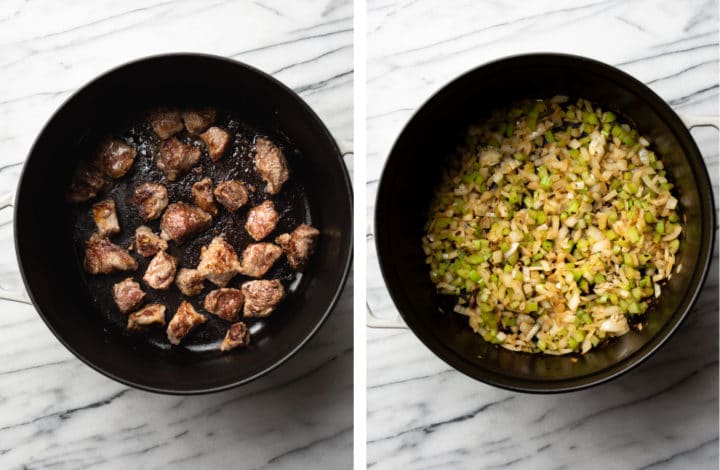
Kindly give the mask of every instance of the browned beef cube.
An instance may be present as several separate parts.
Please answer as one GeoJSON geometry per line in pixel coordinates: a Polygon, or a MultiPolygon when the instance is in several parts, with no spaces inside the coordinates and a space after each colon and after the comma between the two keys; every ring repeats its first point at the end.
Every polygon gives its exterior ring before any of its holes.
{"type": "Polygon", "coordinates": [[[204,308],[209,312],[227,321],[234,322],[239,320],[244,298],[242,291],[234,288],[221,288],[214,290],[207,294],[204,301],[204,308]]]}
{"type": "Polygon", "coordinates": [[[107,199],[94,204],[92,207],[94,221],[97,227],[98,231],[97,233],[102,237],[107,237],[120,232],[120,228],[117,216],[115,203],[113,199],[107,199]]]}
{"type": "Polygon", "coordinates": [[[169,288],[173,281],[175,276],[178,260],[164,251],[159,251],[149,263],[143,279],[147,285],[154,289],[163,290],[169,288]]]}
{"type": "Polygon", "coordinates": [[[132,166],[137,153],[135,148],[118,139],[105,139],[100,144],[96,157],[95,164],[107,175],[115,179],[120,178],[126,174],[132,166]]]}
{"type": "Polygon", "coordinates": [[[139,226],[135,232],[135,248],[138,254],[144,257],[148,257],[153,256],[160,251],[167,250],[168,246],[167,242],[154,233],[148,226],[139,226]]]}
{"type": "Polygon", "coordinates": [[[195,296],[201,293],[204,287],[204,279],[196,269],[181,268],[176,277],[176,284],[182,293],[187,296],[195,296]]]}
{"type": "Polygon", "coordinates": [[[209,228],[212,222],[212,216],[201,209],[195,206],[181,202],[169,204],[160,221],[161,237],[166,240],[173,240],[177,243],[181,243],[190,237],[209,228]]]}
{"type": "Polygon", "coordinates": [[[289,263],[292,268],[298,271],[302,271],[315,250],[320,232],[315,228],[306,224],[302,224],[296,228],[293,232],[280,235],[275,239],[275,243],[281,246],[286,255],[289,263]]]}
{"type": "Polygon", "coordinates": [[[118,271],[125,271],[137,269],[137,263],[127,251],[120,247],[114,244],[108,239],[97,234],[93,234],[86,243],[84,266],[85,270],[92,274],[107,274],[118,271]]]}
{"type": "Polygon", "coordinates": [[[250,341],[250,334],[246,325],[242,322],[238,322],[233,324],[229,327],[225,337],[219,349],[224,352],[242,346],[248,345],[250,341]]]}
{"type": "Polygon", "coordinates": [[[170,181],[175,181],[181,176],[191,169],[199,161],[201,154],[201,150],[193,145],[186,144],[173,137],[163,142],[159,147],[155,165],[164,173],[166,178],[170,181]]]}
{"type": "Polygon", "coordinates": [[[177,109],[171,108],[159,108],[148,114],[148,119],[155,133],[163,140],[167,139],[183,129],[183,125],[180,113],[177,109]]]}
{"type": "Polygon", "coordinates": [[[145,182],[135,188],[131,201],[138,209],[139,214],[143,220],[148,221],[156,219],[160,216],[167,205],[169,201],[166,187],[162,184],[150,182],[145,182]]]}
{"type": "Polygon", "coordinates": [[[207,247],[201,247],[200,262],[197,267],[198,272],[206,279],[220,287],[224,287],[238,272],[240,265],[236,251],[221,237],[215,237],[207,247]]]}
{"type": "Polygon", "coordinates": [[[275,309],[278,303],[283,299],[285,292],[283,285],[279,280],[258,280],[248,282],[242,285],[241,289],[245,297],[244,314],[247,317],[265,317],[271,314],[275,309]]]}
{"type": "Polygon", "coordinates": [[[203,210],[213,216],[218,215],[218,209],[213,194],[213,186],[211,178],[205,178],[192,185],[191,192],[194,203],[203,210]]]}
{"type": "Polygon", "coordinates": [[[279,193],[283,184],[289,179],[289,172],[287,162],[283,153],[277,146],[267,139],[260,137],[255,142],[256,149],[255,162],[255,167],[262,179],[267,183],[266,192],[273,195],[279,193]]]}
{"type": "Polygon", "coordinates": [[[140,305],[146,294],[141,288],[139,283],[135,282],[132,278],[127,278],[113,285],[113,296],[116,304],[122,313],[126,313],[140,305]]]}
{"type": "Polygon", "coordinates": [[[228,132],[221,128],[213,126],[199,136],[204,142],[208,150],[208,154],[212,161],[218,161],[226,151],[230,144],[231,140],[231,136],[228,132]]]}
{"type": "Polygon", "coordinates": [[[234,212],[248,202],[248,193],[246,188],[243,183],[237,180],[230,180],[219,183],[214,190],[215,199],[222,204],[229,211],[234,212]]]}
{"type": "Polygon", "coordinates": [[[167,334],[170,343],[174,345],[179,345],[182,340],[196,327],[206,322],[206,317],[198,313],[189,302],[183,301],[178,308],[175,314],[168,325],[167,334]]]}
{"type": "Polygon", "coordinates": [[[242,263],[240,269],[241,273],[251,277],[259,278],[265,275],[267,272],[282,254],[282,249],[279,247],[270,243],[257,243],[248,245],[243,254],[242,263]]]}
{"type": "Polygon", "coordinates": [[[248,214],[248,218],[245,227],[248,233],[257,241],[259,241],[268,236],[275,228],[279,220],[279,215],[275,209],[273,202],[268,200],[250,210],[248,214]]]}
{"type": "Polygon", "coordinates": [[[213,108],[200,108],[202,109],[189,110],[182,113],[182,117],[186,128],[190,134],[198,134],[206,130],[209,126],[215,122],[216,116],[216,110],[213,108]]]}
{"type": "Polygon", "coordinates": [[[83,202],[88,200],[109,189],[112,184],[111,180],[104,174],[100,168],[85,161],[80,161],[77,166],[71,183],[66,196],[66,200],[70,202],[83,202]]]}
{"type": "Polygon", "coordinates": [[[129,315],[127,328],[131,330],[142,331],[152,324],[165,325],[165,315],[166,307],[161,304],[150,304],[129,315]]]}

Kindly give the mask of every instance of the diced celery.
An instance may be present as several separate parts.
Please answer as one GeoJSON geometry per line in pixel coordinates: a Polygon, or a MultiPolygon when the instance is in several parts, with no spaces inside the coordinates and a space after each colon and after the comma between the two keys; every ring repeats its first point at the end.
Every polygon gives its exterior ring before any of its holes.
{"type": "Polygon", "coordinates": [[[629,240],[633,243],[637,243],[640,239],[640,235],[636,227],[633,226],[628,229],[628,236],[629,240]]]}
{"type": "Polygon", "coordinates": [[[616,118],[615,114],[609,111],[608,111],[603,114],[602,118],[602,122],[605,123],[609,123],[613,122],[617,119],[616,118]]]}
{"type": "Polygon", "coordinates": [[[655,229],[656,233],[662,235],[665,233],[665,227],[664,220],[660,219],[657,223],[655,229]]]}
{"type": "Polygon", "coordinates": [[[538,311],[538,304],[535,302],[526,302],[525,305],[525,312],[534,312],[538,311]]]}

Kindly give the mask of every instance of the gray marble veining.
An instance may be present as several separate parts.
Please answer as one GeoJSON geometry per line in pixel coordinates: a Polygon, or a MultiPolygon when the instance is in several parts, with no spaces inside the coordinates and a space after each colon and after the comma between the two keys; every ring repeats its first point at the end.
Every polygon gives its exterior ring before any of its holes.
{"type": "MultiPolygon", "coordinates": [[[[368,466],[374,469],[496,469],[607,469],[718,468],[718,267],[716,254],[710,275],[698,303],[675,337],[653,358],[622,378],[586,391],[554,396],[533,396],[504,391],[471,380],[439,360],[408,331],[368,330],[368,466]]],[[[460,73],[495,58],[524,52],[555,51],[589,56],[617,66],[645,82],[679,112],[697,115],[718,115],[718,1],[539,1],[527,2],[458,0],[443,2],[428,0],[369,0],[368,5],[368,218],[373,215],[375,191],[385,157],[402,127],[422,102],[460,73]]],[[[390,317],[396,314],[379,272],[373,241],[367,240],[368,302],[379,315],[390,317]]],[[[718,137],[716,129],[700,128],[692,130],[710,171],[717,201],[719,176],[718,137]]]]}
{"type": "MultiPolygon", "coordinates": [[[[61,346],[29,305],[0,301],[0,468],[185,468],[352,468],[352,279],[331,318],[298,355],[269,375],[240,389],[206,396],[190,397],[159,396],[126,388],[87,368],[61,346]]],[[[232,57],[269,72],[298,92],[316,111],[337,139],[352,140],[352,1],[334,0],[297,3],[277,0],[196,2],[187,0],[43,2],[36,0],[5,0],[0,7],[0,193],[13,190],[31,143],[53,111],[74,91],[101,72],[132,59],[163,52],[194,51],[232,57]]],[[[0,211],[0,289],[21,289],[13,247],[11,210],[0,211]]]]}

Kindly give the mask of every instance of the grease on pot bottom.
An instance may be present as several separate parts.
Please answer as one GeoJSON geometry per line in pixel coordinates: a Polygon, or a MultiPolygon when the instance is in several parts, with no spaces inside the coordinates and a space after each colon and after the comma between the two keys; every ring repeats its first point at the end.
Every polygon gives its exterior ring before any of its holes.
{"type": "Polygon", "coordinates": [[[293,292],[303,269],[314,252],[319,231],[310,226],[309,209],[302,185],[291,176],[296,152],[288,141],[260,131],[227,113],[209,107],[183,111],[162,106],[100,144],[78,165],[66,199],[75,205],[70,222],[77,256],[85,268],[84,279],[99,314],[105,316],[114,327],[142,337],[162,349],[181,345],[194,351],[228,351],[250,344],[252,336],[263,328],[263,317],[289,314],[282,310],[282,299],[293,292]]]}

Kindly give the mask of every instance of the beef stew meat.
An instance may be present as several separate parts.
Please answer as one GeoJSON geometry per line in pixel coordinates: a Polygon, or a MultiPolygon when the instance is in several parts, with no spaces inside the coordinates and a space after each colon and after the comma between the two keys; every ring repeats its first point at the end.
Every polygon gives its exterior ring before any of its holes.
{"type": "Polygon", "coordinates": [[[167,250],[168,248],[168,243],[163,239],[152,231],[152,230],[149,226],[138,226],[135,232],[135,239],[134,241],[135,251],[142,256],[147,258],[153,256],[160,251],[167,250]]]}
{"type": "Polygon", "coordinates": [[[229,133],[223,129],[215,126],[208,129],[200,135],[208,150],[208,155],[213,162],[217,162],[223,155],[229,146],[231,141],[231,137],[229,133]]]}
{"type": "Polygon", "coordinates": [[[285,155],[298,152],[280,135],[272,138],[226,112],[212,108],[179,109],[163,108],[149,114],[91,148],[79,143],[78,151],[88,154],[77,166],[66,197],[74,203],[69,221],[78,256],[82,258],[84,278],[95,303],[101,307],[99,312],[118,327],[142,333],[143,340],[165,349],[169,341],[203,353],[229,351],[250,343],[250,326],[261,343],[269,324],[283,319],[254,321],[272,314],[286,295],[286,286],[297,286],[298,272],[304,268],[317,243],[317,230],[307,225],[309,208],[301,183],[292,178],[285,155]],[[188,302],[194,297],[203,303],[195,307],[188,302]],[[121,275],[126,271],[138,271],[138,276],[121,275]],[[203,328],[199,335],[190,334],[196,328],[203,328]],[[150,325],[166,325],[156,331],[150,325]]]}
{"type": "Polygon", "coordinates": [[[255,166],[257,171],[263,180],[267,183],[265,191],[270,194],[274,195],[279,193],[283,184],[289,179],[289,172],[286,159],[281,149],[269,140],[262,137],[257,137],[255,144],[256,149],[255,162],[255,166]]]}
{"type": "Polygon", "coordinates": [[[66,196],[67,202],[83,202],[93,198],[106,191],[112,186],[112,182],[104,173],[100,168],[86,161],[80,161],[76,168],[66,196]]]}
{"type": "Polygon", "coordinates": [[[203,210],[213,216],[217,216],[218,212],[218,208],[213,195],[213,184],[210,178],[207,177],[195,183],[194,183],[191,189],[191,195],[194,203],[203,210]]]}
{"type": "Polygon", "coordinates": [[[228,211],[233,212],[237,211],[237,210],[248,202],[248,192],[244,184],[237,180],[230,180],[219,183],[216,187],[213,192],[217,201],[225,207],[228,211]]]}
{"type": "Polygon", "coordinates": [[[252,318],[257,317],[266,317],[271,314],[279,303],[285,297],[285,290],[282,283],[278,280],[256,280],[247,282],[242,285],[241,289],[245,297],[244,312],[244,316],[252,318]]]}
{"type": "Polygon", "coordinates": [[[176,284],[179,290],[185,295],[189,297],[199,295],[204,288],[204,279],[196,269],[181,268],[176,277],[176,284]]]}
{"type": "Polygon", "coordinates": [[[129,171],[133,164],[137,153],[135,148],[118,139],[108,139],[102,141],[99,147],[96,157],[95,164],[108,176],[115,179],[121,178],[129,171]]]}
{"type": "Polygon", "coordinates": [[[149,113],[148,120],[153,130],[161,140],[165,140],[181,131],[184,127],[179,110],[172,108],[163,108],[161,107],[149,113]]]}
{"type": "Polygon", "coordinates": [[[139,283],[133,280],[134,279],[130,277],[113,285],[113,296],[118,309],[123,313],[127,313],[141,304],[146,294],[141,288],[139,283]]]}
{"type": "Polygon", "coordinates": [[[166,307],[161,304],[150,304],[137,311],[130,314],[128,318],[127,327],[129,330],[142,331],[146,330],[148,326],[155,324],[161,325],[165,325],[165,315],[166,307]]]}
{"type": "Polygon", "coordinates": [[[239,321],[244,299],[244,296],[241,290],[233,288],[221,288],[214,290],[207,294],[204,300],[204,309],[213,314],[223,319],[232,322],[239,321]]]}
{"type": "Polygon", "coordinates": [[[250,342],[250,333],[245,323],[241,322],[237,322],[232,324],[228,329],[226,335],[219,349],[224,352],[229,351],[238,347],[248,345],[250,342]]]}
{"type": "Polygon", "coordinates": [[[132,203],[137,206],[138,212],[141,218],[146,222],[157,219],[162,213],[169,203],[167,188],[162,184],[151,182],[146,182],[137,186],[134,191],[131,200],[132,203]]]}
{"type": "Polygon", "coordinates": [[[97,227],[97,233],[102,237],[108,237],[120,232],[120,228],[117,216],[115,203],[113,199],[106,199],[97,203],[93,204],[92,209],[94,221],[97,227]]]}
{"type": "Polygon", "coordinates": [[[197,271],[205,279],[220,287],[226,286],[229,282],[240,270],[241,266],[236,253],[232,246],[221,237],[215,237],[207,247],[202,247],[200,254],[200,262],[197,267],[197,271]]]}
{"type": "Polygon", "coordinates": [[[84,269],[91,274],[107,274],[119,271],[133,271],[137,269],[137,263],[133,257],[125,250],[108,239],[97,234],[93,234],[86,243],[84,263],[84,269]]]}
{"type": "Polygon", "coordinates": [[[282,255],[282,249],[279,247],[270,243],[257,243],[249,245],[244,251],[242,261],[239,272],[249,277],[260,278],[264,276],[273,265],[282,255]]]}
{"type": "Polygon", "coordinates": [[[280,235],[275,239],[275,243],[279,245],[283,250],[290,265],[295,271],[303,271],[315,250],[320,232],[315,228],[305,224],[300,224],[293,232],[280,235]]]}
{"type": "Polygon", "coordinates": [[[157,152],[156,163],[157,168],[161,170],[169,181],[175,181],[181,176],[188,172],[191,168],[197,164],[202,154],[201,150],[193,145],[184,143],[176,138],[172,137],[161,144],[157,152]]]}
{"type": "Polygon", "coordinates": [[[169,288],[174,281],[178,260],[164,251],[159,251],[153,258],[148,265],[146,272],[143,279],[148,286],[157,290],[164,290],[169,288]]]}
{"type": "Polygon", "coordinates": [[[175,314],[169,323],[167,329],[167,337],[171,344],[178,346],[181,342],[193,329],[207,321],[206,317],[198,313],[189,302],[183,301],[178,308],[175,314]]]}
{"type": "Polygon", "coordinates": [[[172,240],[179,244],[183,243],[187,239],[195,235],[208,229],[212,223],[212,216],[198,207],[182,202],[178,202],[169,205],[162,216],[160,224],[161,232],[160,236],[166,240],[172,240]]]}
{"type": "Polygon", "coordinates": [[[274,206],[272,201],[268,200],[253,208],[249,211],[247,220],[245,227],[248,233],[258,242],[271,234],[276,227],[280,217],[274,206]]]}
{"type": "Polygon", "coordinates": [[[182,113],[182,119],[188,132],[193,135],[198,134],[204,131],[215,122],[217,114],[216,110],[213,108],[200,108],[202,109],[189,110],[182,113]]]}

